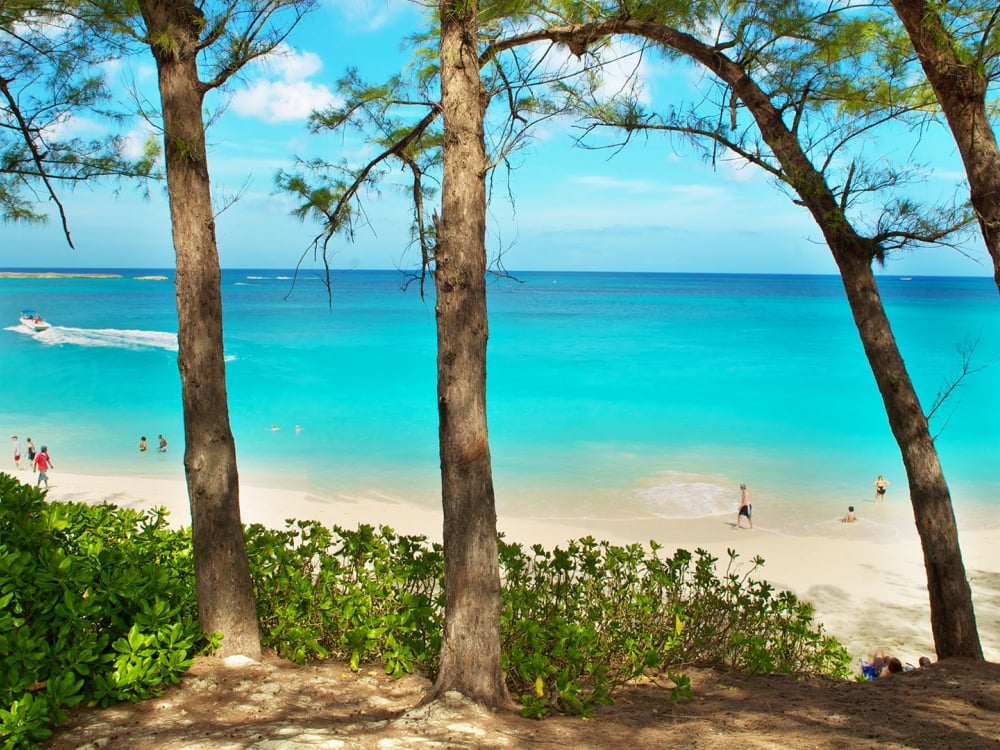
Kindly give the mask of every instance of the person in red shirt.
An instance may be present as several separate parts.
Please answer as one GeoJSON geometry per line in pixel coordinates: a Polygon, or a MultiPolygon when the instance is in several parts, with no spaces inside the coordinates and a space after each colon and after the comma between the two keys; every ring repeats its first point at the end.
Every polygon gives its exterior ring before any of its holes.
{"type": "Polygon", "coordinates": [[[40,450],[35,456],[33,463],[33,467],[38,471],[38,479],[36,487],[40,488],[43,482],[45,483],[45,488],[48,489],[48,481],[47,472],[52,466],[50,458],[47,452],[47,446],[43,445],[40,450]]]}

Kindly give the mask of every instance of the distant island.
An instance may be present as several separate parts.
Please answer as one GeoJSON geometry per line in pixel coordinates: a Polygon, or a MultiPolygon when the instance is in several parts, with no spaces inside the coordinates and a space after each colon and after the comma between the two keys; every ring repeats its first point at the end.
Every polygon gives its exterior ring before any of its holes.
{"type": "Polygon", "coordinates": [[[134,280],[155,281],[161,281],[168,280],[168,276],[158,275],[148,275],[146,276],[138,276],[134,277],[133,276],[134,280]]]}
{"type": "Polygon", "coordinates": [[[0,278],[91,278],[102,279],[123,278],[120,274],[65,272],[24,272],[0,271],[0,278]]]}

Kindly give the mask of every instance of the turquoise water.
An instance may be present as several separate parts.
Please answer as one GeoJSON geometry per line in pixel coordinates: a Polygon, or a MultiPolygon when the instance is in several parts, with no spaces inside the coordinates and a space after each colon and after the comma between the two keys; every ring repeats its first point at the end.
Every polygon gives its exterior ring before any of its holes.
{"type": "MultiPolygon", "coordinates": [[[[891,480],[889,501],[906,500],[906,477],[837,276],[532,273],[491,281],[487,406],[499,512],[544,517],[689,517],[734,514],[740,481],[751,486],[760,523],[794,530],[827,523],[851,504],[871,503],[871,484],[878,473],[891,480]]],[[[243,481],[300,488],[331,498],[390,497],[436,506],[439,493],[433,299],[421,300],[414,287],[403,293],[396,271],[335,273],[332,311],[318,277],[306,274],[292,289],[290,272],[231,270],[223,272],[224,323],[231,416],[243,481]]],[[[184,454],[172,271],[118,270],[118,279],[0,279],[4,328],[0,333],[1,429],[49,445],[57,471],[177,476],[184,454]],[[16,324],[24,307],[37,308],[54,326],[34,335],[16,324]],[[167,454],[138,454],[136,441],[162,433],[171,441],[167,454]],[[157,273],[169,280],[136,280],[157,273]]],[[[992,514],[1000,499],[1000,297],[989,278],[880,278],[880,286],[898,341],[926,409],[962,364],[957,348],[978,339],[973,364],[986,367],[967,378],[931,424],[961,523],[998,523],[992,514]]]]}

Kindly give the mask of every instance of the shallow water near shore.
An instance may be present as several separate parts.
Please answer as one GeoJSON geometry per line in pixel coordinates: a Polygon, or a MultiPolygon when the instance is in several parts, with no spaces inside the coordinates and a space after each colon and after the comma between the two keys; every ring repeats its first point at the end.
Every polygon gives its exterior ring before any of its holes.
{"type": "MultiPolygon", "coordinates": [[[[863,521],[852,533],[877,537],[912,533],[905,474],[837,276],[531,273],[491,281],[488,403],[497,503],[500,514],[559,519],[678,519],[712,516],[722,524],[734,521],[740,481],[753,492],[756,525],[783,533],[833,535],[846,533],[838,520],[852,503],[863,521]],[[886,504],[874,504],[872,483],[879,473],[891,481],[886,504]]],[[[319,278],[274,271],[227,270],[223,274],[228,390],[242,478],[265,486],[300,487],[334,503],[379,496],[434,507],[439,497],[433,299],[400,289],[401,275],[391,271],[334,273],[332,310],[319,278]]],[[[183,438],[172,271],[107,269],[119,278],[0,278],[5,326],[0,335],[1,423],[8,433],[49,445],[56,471],[174,476],[182,472],[183,438]],[[20,308],[39,310],[54,326],[36,334],[16,324],[20,308]],[[136,441],[163,433],[169,441],[168,453],[138,453],[136,441]]],[[[1000,483],[1000,300],[990,278],[881,278],[880,287],[898,342],[926,411],[963,365],[958,350],[977,340],[972,364],[983,368],[965,378],[931,423],[961,526],[994,526],[1000,483]]]]}

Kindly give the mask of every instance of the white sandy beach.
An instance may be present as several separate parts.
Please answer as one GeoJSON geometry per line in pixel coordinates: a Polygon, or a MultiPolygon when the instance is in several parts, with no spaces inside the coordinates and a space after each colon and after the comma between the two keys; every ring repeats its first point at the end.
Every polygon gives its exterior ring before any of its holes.
{"type": "MultiPolygon", "coordinates": [[[[735,510],[732,518],[714,517],[681,521],[651,518],[615,522],[580,519],[572,522],[500,516],[497,524],[508,540],[551,547],[588,534],[620,544],[655,540],[668,550],[704,548],[725,563],[727,548],[734,548],[745,565],[757,554],[767,561],[758,576],[815,604],[817,619],[844,644],[857,660],[879,649],[898,655],[903,661],[915,664],[921,655],[934,656],[921,550],[907,507],[893,509],[903,529],[891,542],[863,537],[864,516],[858,524],[843,525],[822,536],[796,536],[769,530],[765,518],[755,518],[755,530],[734,530],[735,510]]],[[[283,528],[285,519],[310,519],[351,529],[361,523],[388,525],[400,534],[421,534],[437,542],[441,537],[441,511],[386,499],[325,499],[304,491],[241,485],[241,511],[244,522],[283,528]]],[[[51,471],[50,500],[97,502],[107,501],[121,507],[144,508],[165,507],[175,525],[190,525],[190,514],[183,478],[159,479],[130,476],[92,476],[51,471]]],[[[964,560],[972,587],[980,635],[987,660],[1000,660],[1000,529],[963,529],[961,538],[964,560]]],[[[22,482],[34,478],[25,471],[22,482]]]]}

